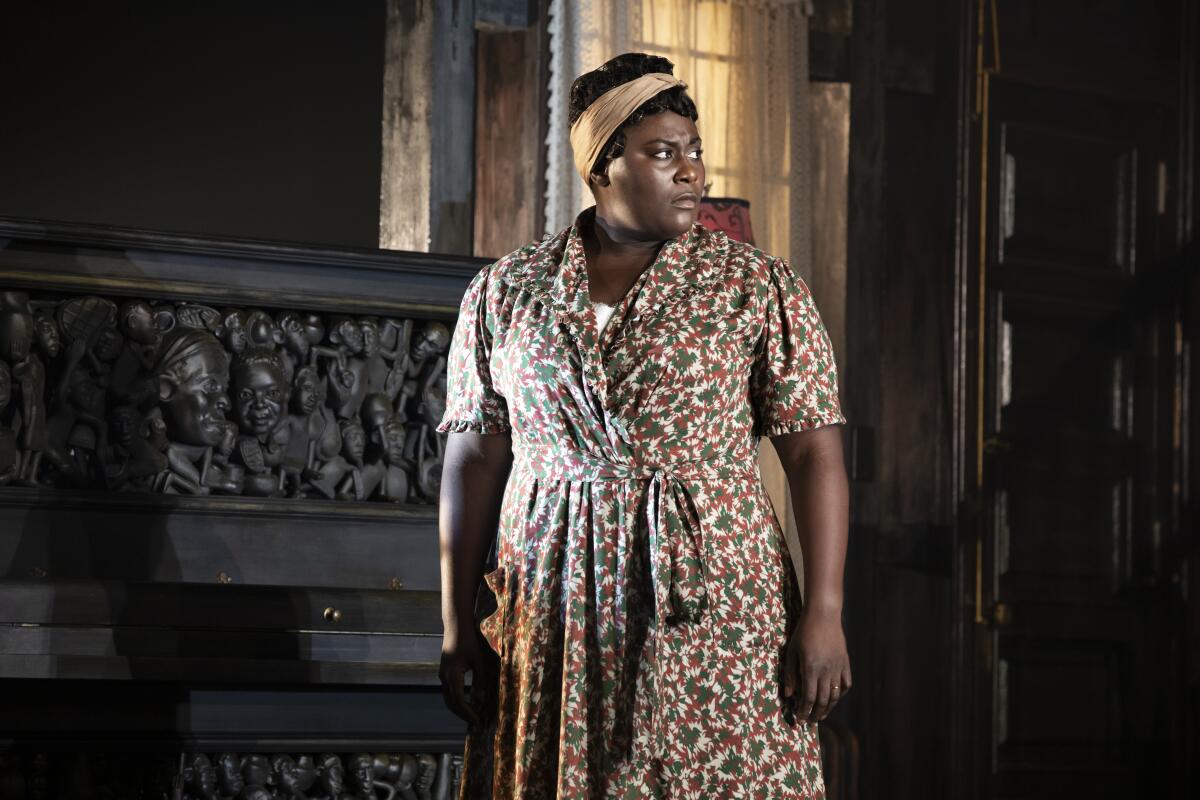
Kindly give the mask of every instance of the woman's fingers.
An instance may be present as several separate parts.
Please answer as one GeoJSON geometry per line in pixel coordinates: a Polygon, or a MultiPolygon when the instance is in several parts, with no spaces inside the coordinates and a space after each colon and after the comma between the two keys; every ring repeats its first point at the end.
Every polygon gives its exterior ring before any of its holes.
{"type": "Polygon", "coordinates": [[[823,668],[815,665],[807,665],[802,674],[802,700],[800,704],[800,715],[811,722],[824,720],[833,711],[837,704],[851,688],[852,682],[849,666],[823,668]]]}
{"type": "Polygon", "coordinates": [[[496,689],[494,674],[495,668],[493,651],[489,648],[486,652],[482,650],[478,653],[471,669],[472,680],[469,695],[469,702],[481,723],[493,714],[495,709],[493,694],[496,689]]]}
{"type": "Polygon", "coordinates": [[[841,696],[840,686],[832,683],[830,690],[829,700],[824,713],[819,718],[822,722],[832,712],[840,700],[841,696]]]}
{"type": "Polygon", "coordinates": [[[819,693],[819,672],[815,665],[805,662],[802,667],[801,694],[801,700],[798,714],[807,721],[811,722],[815,719],[813,713],[818,701],[819,693]]]}
{"type": "Polygon", "coordinates": [[[814,670],[814,676],[817,687],[815,702],[810,717],[810,721],[816,722],[824,719],[830,709],[831,690],[834,680],[828,670],[814,670]]]}
{"type": "Polygon", "coordinates": [[[480,725],[479,715],[466,698],[465,685],[465,673],[470,669],[474,679],[478,680],[480,673],[478,669],[471,669],[461,659],[443,653],[439,670],[439,677],[441,682],[444,701],[447,707],[458,716],[472,725],[480,725]]]}
{"type": "Polygon", "coordinates": [[[811,630],[798,625],[782,654],[780,675],[785,717],[790,722],[796,719],[814,723],[825,719],[850,688],[851,678],[849,661],[843,644],[837,641],[831,642],[811,630]],[[807,633],[814,641],[804,641],[807,633]]]}
{"type": "Polygon", "coordinates": [[[782,670],[783,695],[788,698],[793,698],[796,694],[799,687],[800,663],[798,648],[790,643],[784,650],[782,670]]]}
{"type": "MultiPolygon", "coordinates": [[[[841,699],[849,690],[851,686],[851,678],[848,664],[842,668],[829,671],[827,679],[822,678],[822,686],[824,686],[824,681],[828,679],[828,693],[823,695],[826,700],[823,709],[820,705],[820,698],[814,716],[819,720],[824,720],[833,710],[841,699]]],[[[819,693],[819,698],[823,694],[819,693]]]]}

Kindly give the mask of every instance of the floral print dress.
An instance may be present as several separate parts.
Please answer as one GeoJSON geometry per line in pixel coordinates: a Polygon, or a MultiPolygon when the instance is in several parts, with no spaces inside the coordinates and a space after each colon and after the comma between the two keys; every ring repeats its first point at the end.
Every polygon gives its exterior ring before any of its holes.
{"type": "Polygon", "coordinates": [[[757,439],[842,422],[832,350],[810,292],[787,262],[697,225],[663,245],[654,263],[638,278],[599,335],[590,297],[580,228],[593,206],[568,229],[489,264],[471,282],[462,301],[449,357],[447,405],[440,432],[511,433],[514,461],[503,499],[494,569],[485,576],[497,604],[480,628],[499,659],[496,704],[486,724],[468,731],[462,798],[824,798],[817,727],[785,712],[779,660],[801,602],[785,541],[758,472],[757,439]]]}

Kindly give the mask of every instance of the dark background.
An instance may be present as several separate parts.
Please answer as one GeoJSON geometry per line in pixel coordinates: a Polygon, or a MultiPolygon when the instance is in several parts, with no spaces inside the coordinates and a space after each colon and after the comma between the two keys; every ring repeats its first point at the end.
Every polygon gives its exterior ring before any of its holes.
{"type": "Polygon", "coordinates": [[[83,222],[210,235],[362,247],[377,247],[385,6],[383,2],[275,2],[5,4],[0,23],[0,216],[83,222]]]}

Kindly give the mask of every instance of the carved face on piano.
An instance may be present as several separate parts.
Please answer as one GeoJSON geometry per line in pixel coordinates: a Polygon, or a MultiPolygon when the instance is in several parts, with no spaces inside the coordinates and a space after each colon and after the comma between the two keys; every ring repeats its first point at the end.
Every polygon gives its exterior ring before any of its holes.
{"type": "Polygon", "coordinates": [[[394,416],[389,418],[382,428],[384,443],[384,454],[386,462],[393,466],[400,466],[406,463],[404,453],[407,436],[407,428],[399,417],[394,416]]]}
{"type": "Polygon", "coordinates": [[[307,755],[299,755],[297,759],[286,761],[278,771],[280,784],[291,797],[304,797],[306,792],[312,787],[316,779],[316,769],[311,757],[307,755]]]}
{"type": "Polygon", "coordinates": [[[352,789],[364,795],[373,790],[374,773],[372,759],[369,754],[357,754],[350,760],[350,785],[352,789]]]}
{"type": "Polygon", "coordinates": [[[378,323],[373,319],[364,317],[361,321],[361,326],[363,341],[363,354],[368,358],[372,358],[379,352],[381,341],[381,333],[378,323]]]}
{"type": "Polygon", "coordinates": [[[193,793],[201,798],[214,798],[217,786],[217,774],[207,756],[203,754],[196,754],[185,769],[184,774],[186,785],[193,793]]]}
{"type": "Polygon", "coordinates": [[[231,797],[237,796],[244,788],[244,782],[240,773],[240,763],[238,757],[232,753],[223,753],[218,756],[217,764],[219,788],[224,795],[231,797]]]}
{"type": "Polygon", "coordinates": [[[122,447],[128,449],[133,443],[141,424],[141,414],[135,406],[126,404],[113,406],[109,411],[109,426],[113,439],[122,447]]]}
{"type": "Polygon", "coordinates": [[[364,340],[362,328],[355,319],[348,317],[337,317],[330,333],[330,340],[348,355],[357,355],[363,351],[364,340]]]}
{"type": "Polygon", "coordinates": [[[320,757],[319,770],[319,787],[332,798],[340,798],[345,786],[344,771],[340,756],[333,754],[324,754],[320,757]]]}
{"type": "Polygon", "coordinates": [[[246,325],[246,312],[239,309],[227,311],[217,331],[226,348],[235,355],[239,355],[247,348],[249,340],[246,325]]]}
{"type": "MultiPolygon", "coordinates": [[[[241,766],[243,779],[249,788],[246,793],[247,799],[253,796],[253,787],[264,787],[272,778],[271,767],[265,756],[258,754],[251,754],[242,757],[241,766]]],[[[265,795],[270,799],[270,792],[265,795]]]]}
{"type": "Polygon", "coordinates": [[[229,370],[227,357],[219,342],[209,332],[191,328],[176,328],[164,338],[155,370],[158,378],[160,403],[170,440],[189,445],[218,446],[224,436],[226,423],[225,414],[230,406],[227,391],[229,370]]]}
{"type": "Polygon", "coordinates": [[[361,462],[365,451],[366,437],[363,427],[356,417],[339,422],[339,426],[343,442],[343,451],[344,457],[353,462],[357,463],[361,462]]]}
{"type": "Polygon", "coordinates": [[[83,370],[76,370],[71,374],[68,387],[68,398],[75,409],[96,416],[102,416],[105,404],[105,387],[90,372],[83,370]]]}
{"type": "Polygon", "coordinates": [[[431,321],[420,328],[412,344],[411,355],[414,361],[420,362],[431,357],[446,353],[451,337],[449,329],[443,323],[431,321]]]}
{"type": "Polygon", "coordinates": [[[57,324],[52,317],[39,313],[35,318],[35,332],[39,346],[49,359],[54,359],[58,354],[60,349],[61,341],[57,324]]]}
{"type": "Polygon", "coordinates": [[[93,351],[96,358],[103,362],[111,362],[119,357],[123,348],[124,340],[120,332],[114,328],[106,328],[98,335],[93,351]]]}
{"type": "Polygon", "coordinates": [[[291,409],[293,413],[305,416],[311,415],[317,408],[322,398],[321,393],[322,382],[316,368],[311,366],[306,366],[297,371],[294,378],[291,400],[291,409]]]}
{"type": "Polygon", "coordinates": [[[244,431],[263,438],[274,429],[280,420],[288,394],[283,367],[278,355],[273,351],[251,349],[234,362],[232,374],[235,419],[244,431]]]}
{"type": "Polygon", "coordinates": [[[158,319],[149,305],[143,301],[129,301],[121,307],[119,318],[122,331],[126,337],[142,346],[149,346],[157,344],[161,336],[161,332],[158,319]]]}
{"type": "Polygon", "coordinates": [[[281,332],[284,347],[301,362],[307,358],[311,344],[308,338],[305,326],[298,312],[292,311],[286,311],[278,317],[278,326],[281,332]]]}

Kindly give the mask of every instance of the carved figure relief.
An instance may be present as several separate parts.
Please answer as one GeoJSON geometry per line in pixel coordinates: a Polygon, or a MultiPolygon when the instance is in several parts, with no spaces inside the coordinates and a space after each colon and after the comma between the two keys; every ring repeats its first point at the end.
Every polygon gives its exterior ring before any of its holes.
{"type": "Polygon", "coordinates": [[[81,296],[69,297],[0,290],[0,485],[204,495],[215,494],[409,503],[436,503],[445,437],[434,432],[445,404],[445,368],[451,328],[439,321],[322,314],[293,309],[216,308],[201,304],[81,296]]]}
{"type": "Polygon", "coordinates": [[[3,424],[4,413],[11,400],[12,392],[12,385],[10,367],[6,362],[0,361],[0,486],[7,484],[18,474],[18,454],[15,434],[10,426],[3,424]]]}
{"type": "Polygon", "coordinates": [[[45,371],[41,360],[34,350],[34,319],[27,292],[8,291],[0,293],[0,360],[7,363],[12,382],[18,390],[20,404],[10,416],[10,423],[17,437],[21,453],[17,473],[17,481],[34,486],[47,440],[45,397],[45,371]]]}
{"type": "Polygon", "coordinates": [[[241,774],[241,762],[236,754],[227,752],[217,755],[217,767],[218,789],[223,797],[239,797],[245,788],[245,783],[241,774]]]}
{"type": "Polygon", "coordinates": [[[208,757],[204,754],[194,754],[185,764],[183,772],[184,786],[186,792],[192,797],[213,800],[217,797],[217,773],[208,757]]]}
{"type": "Polygon", "coordinates": [[[0,800],[22,800],[66,796],[126,798],[141,797],[170,797],[185,800],[285,800],[296,797],[311,800],[447,800],[459,796],[462,756],[457,753],[303,753],[240,754],[232,752],[183,754],[99,751],[87,753],[57,753],[17,752],[0,754],[0,800]]]}

